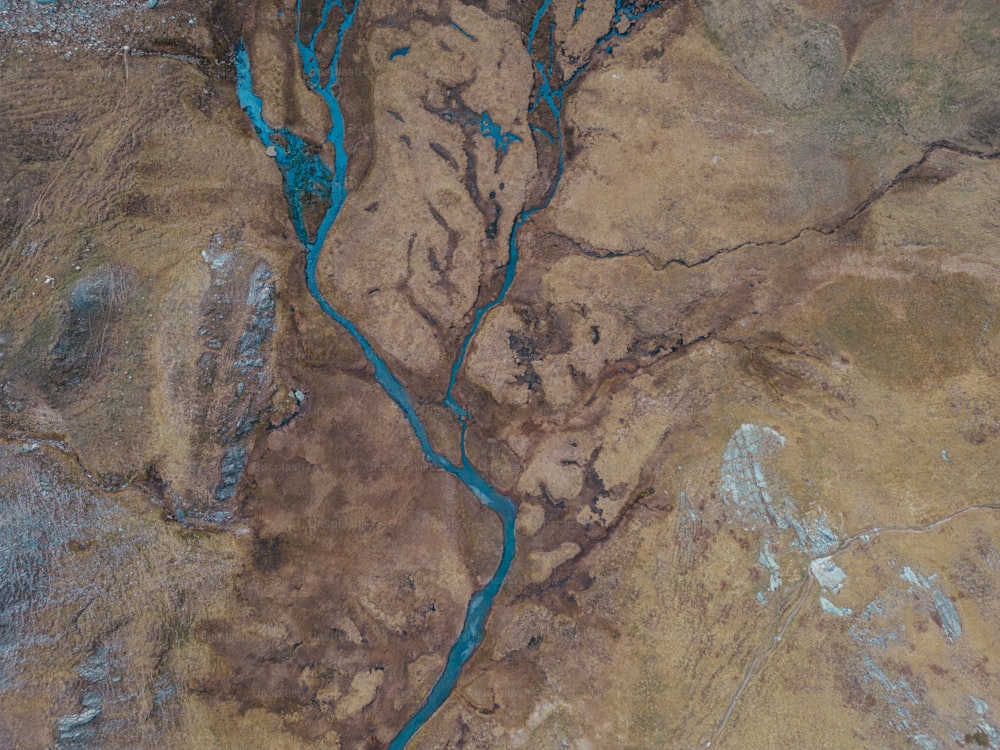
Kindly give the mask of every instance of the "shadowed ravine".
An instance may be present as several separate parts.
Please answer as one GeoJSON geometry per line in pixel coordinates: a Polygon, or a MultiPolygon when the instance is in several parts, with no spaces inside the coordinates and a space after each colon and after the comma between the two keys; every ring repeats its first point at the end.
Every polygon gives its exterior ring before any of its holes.
{"type": "MultiPolygon", "coordinates": [[[[336,95],[338,67],[343,42],[355,19],[357,3],[349,10],[340,0],[325,0],[318,25],[303,43],[300,0],[296,6],[296,43],[304,77],[310,89],[324,100],[333,123],[326,139],[334,147],[335,159],[332,171],[322,160],[317,150],[286,128],[274,128],[262,117],[263,101],[254,93],[249,55],[243,43],[237,45],[235,57],[239,101],[264,146],[270,148],[281,173],[291,221],[306,253],[306,285],[324,313],[345,329],[360,346],[374,370],[376,380],[404,413],[428,463],[459,479],[481,503],[496,513],[503,524],[503,553],[495,572],[485,587],[475,593],[469,603],[462,631],[450,652],[444,669],[421,707],[390,743],[389,750],[400,750],[448,698],[464,666],[482,640],[485,620],[514,559],[517,505],[490,485],[469,461],[464,440],[470,415],[455,399],[452,393],[471,343],[487,313],[503,301],[515,278],[519,254],[516,237],[520,228],[535,213],[548,205],[562,175],[563,149],[561,114],[564,90],[589,63],[590,57],[555,86],[554,21],[548,27],[547,62],[534,64],[538,78],[537,94],[528,114],[544,103],[556,123],[554,134],[532,124],[531,130],[558,148],[558,171],[543,202],[521,211],[515,219],[508,242],[509,256],[502,285],[496,297],[474,311],[472,323],[452,366],[444,403],[461,423],[461,462],[458,466],[433,447],[409,393],[358,327],[330,304],[319,290],[316,271],[322,246],[346,200],[347,155],[344,118],[336,95]],[[337,45],[329,66],[321,67],[315,48],[335,9],[342,18],[336,31],[337,45]],[[314,236],[310,236],[304,216],[306,201],[327,205],[314,236]]],[[[595,41],[594,51],[606,44],[614,36],[624,36],[614,29],[623,18],[633,22],[656,5],[641,9],[617,2],[609,32],[595,41]]],[[[552,0],[545,0],[534,17],[527,41],[529,54],[552,0]]],[[[522,139],[509,134],[502,142],[497,140],[498,127],[483,126],[483,136],[492,138],[504,152],[522,139]]],[[[493,123],[484,111],[483,122],[493,123]]]]}

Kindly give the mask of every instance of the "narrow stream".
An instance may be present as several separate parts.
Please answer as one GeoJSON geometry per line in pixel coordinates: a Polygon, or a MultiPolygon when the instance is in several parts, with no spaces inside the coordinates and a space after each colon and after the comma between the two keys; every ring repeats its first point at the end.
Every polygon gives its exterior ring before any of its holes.
{"type": "MultiPolygon", "coordinates": [[[[558,147],[558,172],[543,203],[521,211],[515,219],[509,239],[509,258],[502,287],[495,298],[474,311],[473,321],[451,370],[444,402],[461,423],[461,462],[457,465],[435,449],[407,391],[361,331],[326,300],[319,289],[316,272],[320,251],[346,199],[347,153],[345,143],[345,124],[337,97],[338,69],[344,38],[353,25],[359,0],[349,10],[342,0],[325,0],[319,22],[306,41],[301,38],[301,0],[296,1],[296,43],[305,79],[311,90],[322,98],[328,108],[332,124],[326,140],[335,148],[333,171],[321,159],[317,150],[286,128],[274,128],[264,120],[262,100],[254,93],[249,55],[241,41],[235,51],[238,99],[263,145],[272,151],[283,178],[283,188],[294,229],[306,252],[306,285],[325,314],[345,329],[360,346],[374,370],[376,380],[405,415],[428,463],[458,478],[481,503],[496,513],[503,525],[503,550],[498,567],[486,586],[472,595],[461,633],[449,653],[445,667],[420,709],[404,726],[389,745],[390,750],[401,750],[450,695],[463,667],[482,640],[485,620],[515,557],[516,504],[492,487],[471,464],[466,453],[466,432],[470,414],[455,401],[453,391],[470,346],[486,314],[503,301],[514,280],[519,256],[516,234],[532,215],[548,205],[562,175],[564,153],[561,117],[563,95],[567,87],[589,63],[590,56],[555,88],[551,82],[555,74],[554,21],[549,24],[547,61],[534,63],[539,80],[537,95],[528,113],[544,103],[555,120],[554,134],[532,124],[531,129],[558,147]],[[335,8],[338,12],[337,42],[332,60],[325,68],[318,62],[316,49],[318,38],[326,29],[335,8]],[[304,217],[306,202],[327,206],[314,236],[310,236],[304,217]]],[[[626,35],[617,30],[623,20],[633,21],[656,6],[642,7],[617,1],[609,32],[595,41],[595,52],[613,37],[626,35]]],[[[536,37],[553,0],[546,0],[535,14],[526,47],[532,53],[536,37]]],[[[483,126],[484,136],[497,137],[492,121],[483,126]]]]}

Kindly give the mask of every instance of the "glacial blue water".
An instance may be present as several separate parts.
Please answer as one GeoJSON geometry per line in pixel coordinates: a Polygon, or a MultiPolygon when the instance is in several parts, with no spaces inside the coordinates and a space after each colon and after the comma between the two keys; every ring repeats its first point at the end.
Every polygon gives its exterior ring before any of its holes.
{"type": "Polygon", "coordinates": [[[494,122],[488,112],[483,112],[480,121],[480,131],[483,136],[493,140],[495,147],[506,154],[511,144],[521,142],[522,139],[514,133],[503,131],[500,125],[494,122]]]}
{"type": "Polygon", "coordinates": [[[318,287],[316,268],[321,247],[346,199],[346,156],[344,119],[335,94],[337,66],[344,36],[354,21],[357,6],[348,12],[337,0],[326,0],[319,26],[305,43],[297,33],[297,42],[303,65],[303,71],[310,88],[322,97],[330,112],[332,125],[326,139],[334,146],[335,160],[333,171],[326,167],[315,150],[286,129],[274,129],[263,118],[261,99],[254,93],[248,51],[241,43],[236,50],[237,88],[240,104],[251,120],[258,136],[265,146],[274,148],[276,161],[283,178],[285,195],[295,231],[306,252],[306,286],[325,314],[346,330],[360,346],[373,368],[377,381],[404,413],[429,463],[453,475],[469,488],[479,501],[497,513],[503,524],[503,552],[498,567],[487,585],[472,597],[461,633],[448,657],[446,667],[420,710],[402,730],[391,746],[401,748],[446,699],[455,683],[462,667],[482,640],[485,619],[509,569],[515,554],[514,524],[517,510],[514,503],[490,486],[468,460],[463,447],[461,465],[456,465],[435,449],[407,391],[361,331],[326,300],[318,287]],[[332,63],[324,70],[318,64],[315,49],[318,36],[335,7],[344,14],[338,30],[338,43],[332,63]],[[303,218],[303,201],[319,197],[328,198],[329,206],[314,236],[310,236],[303,218]]]}
{"type": "MultiPolygon", "coordinates": [[[[403,412],[428,463],[458,478],[482,504],[496,513],[503,524],[503,550],[498,566],[486,586],[472,595],[461,632],[447,658],[446,666],[421,707],[390,743],[389,750],[401,750],[449,696],[464,666],[482,640],[485,621],[514,559],[517,505],[490,485],[470,462],[466,453],[466,432],[470,415],[454,398],[455,385],[471,344],[486,314],[504,300],[515,278],[519,256],[517,232],[533,214],[549,205],[563,172],[564,148],[561,122],[562,100],[565,90],[587,65],[586,61],[555,87],[554,22],[549,25],[547,63],[535,63],[540,81],[534,108],[541,102],[548,108],[555,122],[554,133],[532,127],[558,148],[558,169],[547,196],[539,205],[524,209],[515,218],[508,242],[509,257],[502,286],[495,298],[477,308],[450,372],[444,403],[455,415],[461,424],[461,462],[456,465],[433,447],[409,393],[358,327],[330,304],[319,289],[316,273],[318,259],[325,240],[346,200],[346,172],[348,160],[345,143],[345,123],[337,97],[338,67],[345,36],[354,22],[358,4],[349,7],[341,0],[325,0],[318,25],[304,42],[302,37],[300,0],[296,4],[296,43],[306,84],[327,104],[332,124],[326,138],[335,151],[332,171],[321,158],[319,151],[286,128],[274,128],[263,118],[263,102],[254,92],[249,53],[241,41],[235,51],[238,99],[264,146],[272,149],[283,180],[283,190],[294,229],[305,250],[307,288],[325,314],[352,335],[373,368],[377,382],[403,412]],[[325,30],[336,8],[339,18],[335,51],[328,66],[320,66],[316,50],[318,38],[325,30]],[[305,209],[327,205],[312,237],[306,225],[305,209]]],[[[504,153],[522,138],[504,130],[484,111],[479,122],[480,133],[504,153]]],[[[617,0],[609,32],[595,41],[595,49],[620,33],[614,27],[623,16],[635,21],[634,6],[617,0]]],[[[552,2],[546,0],[535,15],[526,44],[531,54],[539,27],[552,2]]],[[[390,59],[407,54],[409,47],[399,47],[390,54],[390,59]]],[[[474,36],[452,23],[468,40],[477,41],[474,36]]]]}
{"type": "Polygon", "coordinates": [[[476,37],[468,32],[460,26],[456,22],[452,21],[449,25],[458,31],[458,32],[468,39],[474,42],[478,41],[476,37]]]}

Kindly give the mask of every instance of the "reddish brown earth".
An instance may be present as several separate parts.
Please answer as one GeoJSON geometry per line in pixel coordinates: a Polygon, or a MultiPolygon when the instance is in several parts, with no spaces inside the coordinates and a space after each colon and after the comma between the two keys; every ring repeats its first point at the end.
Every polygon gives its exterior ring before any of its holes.
{"type": "MultiPolygon", "coordinates": [[[[575,2],[553,0],[556,61],[564,70],[592,58],[564,96],[565,169],[552,201],[520,229],[517,280],[477,333],[454,393],[472,414],[467,443],[472,462],[519,505],[517,558],[487,623],[486,636],[447,703],[411,743],[419,748],[978,747],[999,745],[1000,521],[997,505],[1000,231],[1000,14],[991,2],[680,2],[661,5],[592,53],[593,40],[608,31],[613,4],[589,0],[574,25],[575,2]],[[798,540],[788,520],[835,537],[823,551],[798,540]],[[847,576],[836,592],[815,560],[827,556],[847,576]],[[767,494],[770,517],[752,515],[767,494]]],[[[383,748],[423,700],[461,626],[469,596],[489,578],[500,555],[500,523],[456,481],[428,466],[401,412],[378,386],[360,350],[309,298],[277,171],[237,105],[230,52],[244,38],[268,118],[319,144],[330,123],[296,71],[291,3],[58,4],[50,9],[11,0],[0,11],[0,511],[0,747],[383,748]]],[[[524,43],[537,5],[374,2],[363,5],[343,47],[341,100],[350,141],[349,197],[320,257],[322,292],[360,327],[413,394],[437,449],[456,455],[459,427],[440,403],[473,309],[497,293],[516,212],[539,201],[557,175],[554,149],[527,125],[538,82],[524,43]],[[435,113],[457,105],[456,95],[521,137],[501,160],[487,139],[435,113]]]]}

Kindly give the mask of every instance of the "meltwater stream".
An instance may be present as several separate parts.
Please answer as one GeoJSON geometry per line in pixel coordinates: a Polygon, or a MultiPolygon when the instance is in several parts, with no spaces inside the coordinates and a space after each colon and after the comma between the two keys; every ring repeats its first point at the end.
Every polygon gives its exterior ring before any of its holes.
{"type": "MultiPolygon", "coordinates": [[[[509,257],[502,286],[496,297],[474,311],[473,321],[450,372],[444,403],[461,423],[461,462],[456,465],[433,447],[408,392],[360,330],[328,302],[319,289],[316,273],[317,263],[323,244],[346,200],[347,151],[345,145],[345,124],[337,97],[338,66],[345,36],[353,24],[360,0],[349,11],[343,0],[325,0],[319,22],[306,41],[301,38],[301,1],[296,2],[296,43],[304,77],[310,89],[324,100],[333,123],[326,139],[335,148],[333,171],[321,159],[319,151],[286,128],[272,128],[263,117],[263,102],[254,92],[248,51],[240,41],[235,50],[238,99],[264,146],[272,152],[283,178],[283,188],[294,229],[306,252],[306,280],[308,289],[325,314],[346,330],[361,347],[381,387],[403,411],[428,463],[458,478],[480,502],[498,515],[503,525],[503,550],[500,562],[489,582],[471,598],[461,633],[449,653],[445,667],[420,709],[405,725],[389,745],[389,750],[401,750],[451,694],[462,668],[482,640],[485,620],[514,559],[517,506],[491,486],[471,464],[466,453],[466,432],[469,415],[453,397],[454,387],[471,343],[488,311],[502,302],[515,279],[518,256],[517,232],[532,214],[548,205],[563,172],[563,143],[561,121],[562,98],[566,88],[590,61],[585,61],[555,89],[551,82],[555,70],[554,21],[549,26],[547,63],[534,63],[540,79],[537,97],[529,112],[544,102],[555,120],[555,135],[532,124],[531,128],[559,148],[558,172],[543,203],[518,213],[509,236],[509,257]],[[334,53],[327,67],[320,66],[316,53],[317,40],[326,28],[334,8],[341,14],[334,53]],[[304,215],[306,202],[327,206],[314,236],[310,236],[304,215]]],[[[614,36],[624,36],[617,29],[623,19],[632,22],[656,5],[642,7],[618,0],[608,33],[594,41],[596,50],[614,36]]],[[[484,111],[481,126],[483,136],[491,138],[502,150],[522,139],[512,134],[503,134],[484,111]]],[[[553,0],[545,0],[535,15],[526,44],[530,54],[542,20],[553,0]]]]}

